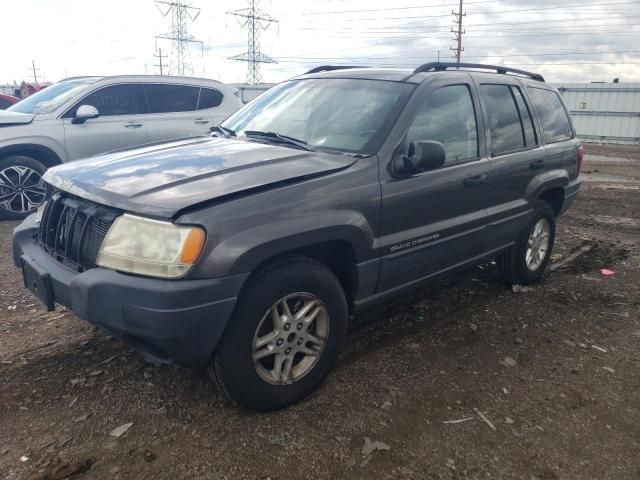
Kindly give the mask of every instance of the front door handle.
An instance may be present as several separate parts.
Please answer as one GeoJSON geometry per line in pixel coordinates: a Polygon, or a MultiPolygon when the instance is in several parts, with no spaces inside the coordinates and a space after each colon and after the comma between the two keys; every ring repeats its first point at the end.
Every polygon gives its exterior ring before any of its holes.
{"type": "Polygon", "coordinates": [[[135,122],[129,122],[124,125],[126,128],[135,129],[139,128],[143,126],[143,124],[135,122]]]}
{"type": "Polygon", "coordinates": [[[484,174],[480,174],[482,175],[473,176],[468,178],[464,180],[463,185],[467,188],[477,186],[486,183],[488,180],[488,175],[484,174]]]}
{"type": "Polygon", "coordinates": [[[542,158],[531,163],[530,164],[530,169],[532,169],[532,170],[544,168],[545,164],[545,162],[542,158]]]}
{"type": "Polygon", "coordinates": [[[199,118],[194,121],[195,124],[208,124],[209,122],[210,121],[205,119],[199,118]]]}

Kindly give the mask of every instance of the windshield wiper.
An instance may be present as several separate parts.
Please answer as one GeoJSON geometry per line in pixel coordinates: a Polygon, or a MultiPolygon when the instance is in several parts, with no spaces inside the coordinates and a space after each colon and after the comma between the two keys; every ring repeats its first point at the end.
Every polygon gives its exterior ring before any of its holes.
{"type": "Polygon", "coordinates": [[[229,128],[218,125],[218,126],[211,127],[210,130],[213,134],[217,132],[221,133],[226,137],[235,137],[237,136],[235,131],[229,128]]]}
{"type": "Polygon", "coordinates": [[[280,134],[276,132],[268,131],[269,132],[248,130],[243,132],[247,137],[252,138],[264,139],[286,144],[305,150],[310,151],[314,151],[307,143],[302,140],[292,137],[280,134]]]}

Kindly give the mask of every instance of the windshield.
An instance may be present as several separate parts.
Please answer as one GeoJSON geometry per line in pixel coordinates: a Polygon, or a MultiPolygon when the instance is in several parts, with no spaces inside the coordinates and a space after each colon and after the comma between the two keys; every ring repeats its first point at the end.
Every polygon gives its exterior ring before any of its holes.
{"type": "Polygon", "coordinates": [[[56,109],[83,87],[91,83],[95,82],[96,78],[86,78],[82,79],[63,81],[50,86],[18,102],[7,110],[21,113],[40,114],[50,113],[56,109]]]}
{"type": "Polygon", "coordinates": [[[384,140],[391,126],[414,86],[410,84],[378,80],[332,78],[299,80],[285,82],[269,90],[234,114],[221,125],[225,128],[233,130],[236,134],[253,136],[253,132],[269,132],[293,138],[306,143],[309,147],[365,154],[374,154],[384,140]]]}

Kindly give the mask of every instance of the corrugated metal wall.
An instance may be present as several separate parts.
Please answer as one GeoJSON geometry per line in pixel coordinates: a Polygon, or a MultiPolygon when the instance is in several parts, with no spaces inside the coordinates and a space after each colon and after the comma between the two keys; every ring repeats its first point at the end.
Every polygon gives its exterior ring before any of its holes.
{"type": "Polygon", "coordinates": [[[254,85],[248,84],[233,84],[233,86],[239,89],[239,97],[245,104],[251,101],[258,96],[276,84],[271,83],[267,84],[263,83],[263,84],[254,85]]]}
{"type": "Polygon", "coordinates": [[[579,137],[587,141],[606,143],[640,144],[640,83],[591,83],[587,84],[555,84],[561,93],[572,115],[575,127],[579,137]]]}

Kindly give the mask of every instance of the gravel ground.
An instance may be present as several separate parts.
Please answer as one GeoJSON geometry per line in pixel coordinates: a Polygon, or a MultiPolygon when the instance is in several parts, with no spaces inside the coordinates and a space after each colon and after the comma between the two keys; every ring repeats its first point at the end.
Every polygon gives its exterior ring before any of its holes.
{"type": "Polygon", "coordinates": [[[355,317],[340,365],[316,394],[289,409],[271,414],[253,414],[229,404],[212,388],[204,373],[173,366],[156,366],[62,308],[48,314],[21,286],[21,277],[10,261],[10,237],[14,222],[0,224],[0,479],[53,479],[75,473],[80,478],[157,478],[299,479],[315,478],[490,479],[640,479],[640,241],[640,151],[636,148],[589,146],[584,187],[576,204],[560,221],[553,259],[557,266],[532,288],[513,291],[496,281],[492,264],[480,265],[355,317]],[[132,424],[119,438],[109,435],[117,427],[132,424]],[[603,267],[616,272],[608,277],[599,272],[603,267]]]}

